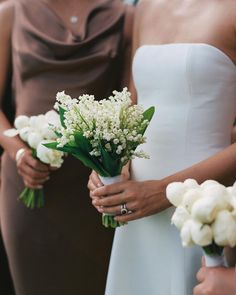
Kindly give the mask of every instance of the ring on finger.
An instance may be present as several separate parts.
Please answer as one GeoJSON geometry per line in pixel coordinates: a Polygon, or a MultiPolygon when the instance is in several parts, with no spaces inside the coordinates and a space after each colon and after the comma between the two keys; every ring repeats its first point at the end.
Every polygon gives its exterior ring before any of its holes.
{"type": "Polygon", "coordinates": [[[127,208],[125,203],[123,204],[121,204],[120,209],[121,216],[122,215],[128,214],[129,210],[127,208]]]}

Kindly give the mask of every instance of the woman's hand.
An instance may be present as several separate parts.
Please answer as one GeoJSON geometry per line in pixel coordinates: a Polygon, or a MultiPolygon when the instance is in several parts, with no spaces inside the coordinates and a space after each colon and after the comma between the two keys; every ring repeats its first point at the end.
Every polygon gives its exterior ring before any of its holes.
{"type": "Polygon", "coordinates": [[[110,213],[116,215],[115,220],[122,222],[126,222],[151,215],[162,211],[170,206],[170,204],[166,198],[165,193],[165,187],[161,181],[154,181],[145,181],[141,182],[133,181],[128,181],[120,182],[115,184],[109,185],[94,189],[91,193],[92,198],[96,198],[92,201],[100,213],[110,213]],[[125,203],[126,209],[130,211],[129,214],[121,215],[121,205],[125,203]],[[103,198],[101,197],[106,196],[103,198]]]}
{"type": "Polygon", "coordinates": [[[199,285],[198,285],[194,288],[193,295],[232,295],[236,294],[236,275],[235,268],[224,268],[222,267],[208,268],[203,265],[197,274],[197,279],[199,283],[199,285]]]}
{"type": "Polygon", "coordinates": [[[31,150],[27,149],[26,148],[24,152],[16,162],[18,173],[22,176],[25,186],[34,189],[39,189],[43,187],[43,183],[49,179],[49,175],[50,169],[48,165],[42,163],[34,158],[33,158],[31,150]]]}
{"type": "MultiPolygon", "coordinates": [[[[94,200],[99,199],[99,197],[93,195],[94,190],[98,188],[103,186],[103,184],[100,179],[97,173],[93,170],[91,174],[90,175],[88,183],[88,188],[90,191],[90,197],[94,200]]],[[[123,181],[127,180],[130,178],[129,165],[128,163],[127,165],[123,167],[121,174],[122,178],[123,181]]],[[[99,206],[94,205],[97,210],[99,211],[99,206]]]]}

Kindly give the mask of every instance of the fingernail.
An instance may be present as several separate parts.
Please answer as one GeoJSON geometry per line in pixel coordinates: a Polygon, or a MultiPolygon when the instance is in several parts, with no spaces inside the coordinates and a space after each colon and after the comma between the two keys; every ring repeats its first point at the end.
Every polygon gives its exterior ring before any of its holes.
{"type": "Polygon", "coordinates": [[[97,186],[98,188],[104,186],[100,183],[97,183],[97,186]]]}
{"type": "Polygon", "coordinates": [[[44,187],[42,185],[38,185],[37,188],[38,189],[42,189],[44,187]]]}
{"type": "Polygon", "coordinates": [[[92,203],[93,205],[97,205],[97,200],[93,200],[92,203]]]}
{"type": "Polygon", "coordinates": [[[46,181],[50,179],[49,175],[46,179],[46,181]]]}

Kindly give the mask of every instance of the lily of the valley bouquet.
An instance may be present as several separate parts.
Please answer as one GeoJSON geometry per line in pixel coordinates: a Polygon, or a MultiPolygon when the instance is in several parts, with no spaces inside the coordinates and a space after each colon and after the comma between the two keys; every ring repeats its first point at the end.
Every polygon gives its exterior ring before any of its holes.
{"type": "MultiPolygon", "coordinates": [[[[61,125],[60,121],[59,114],[52,109],[45,114],[41,114],[37,116],[32,116],[30,117],[23,115],[18,116],[15,120],[14,123],[15,128],[5,131],[4,134],[9,137],[13,137],[19,135],[22,140],[31,148],[33,157],[34,157],[43,163],[50,165],[52,167],[58,168],[62,166],[64,153],[60,151],[54,151],[45,147],[45,144],[52,141],[52,140],[56,140],[57,136],[53,130],[52,131],[52,126],[57,126],[59,129],[61,125]]],[[[40,208],[44,206],[44,194],[43,189],[33,189],[26,187],[20,195],[19,198],[27,207],[32,209],[36,207],[40,208]]]]}
{"type": "Polygon", "coordinates": [[[223,248],[226,246],[232,247],[236,246],[236,184],[232,187],[226,187],[213,180],[208,180],[199,185],[194,179],[188,179],[183,182],[174,182],[168,185],[166,192],[167,192],[167,197],[172,204],[177,207],[172,217],[172,222],[180,231],[183,246],[199,245],[203,247],[204,254],[206,262],[206,266],[212,267],[217,266],[226,266],[226,264],[223,253],[223,248]]]}
{"type": "MultiPolygon", "coordinates": [[[[123,167],[127,164],[129,160],[135,157],[148,157],[141,151],[136,151],[137,147],[145,142],[144,133],[154,113],[154,107],[150,107],[145,112],[141,106],[131,104],[130,94],[125,87],[122,92],[114,91],[112,96],[107,99],[97,101],[93,95],[82,95],[77,99],[73,99],[68,95],[63,92],[57,93],[57,101],[54,108],[59,112],[62,126],[54,129],[59,138],[56,141],[46,145],[47,147],[71,154],[82,162],[86,166],[96,171],[100,176],[103,183],[105,184],[111,180],[116,182],[121,180],[120,175],[123,167]]],[[[103,225],[107,227],[116,227],[122,224],[114,220],[113,215],[103,214],[103,225]]]]}

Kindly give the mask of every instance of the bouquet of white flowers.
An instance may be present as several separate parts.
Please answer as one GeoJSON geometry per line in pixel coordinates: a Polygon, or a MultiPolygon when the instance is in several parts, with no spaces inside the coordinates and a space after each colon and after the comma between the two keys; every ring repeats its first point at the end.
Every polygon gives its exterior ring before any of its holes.
{"type": "MultiPolygon", "coordinates": [[[[111,180],[115,182],[120,180],[119,176],[123,166],[127,164],[129,160],[135,157],[147,157],[143,151],[135,151],[137,147],[145,142],[144,133],[154,113],[154,106],[145,111],[141,106],[132,105],[130,95],[125,87],[122,92],[113,91],[114,96],[98,101],[91,95],[82,95],[77,99],[73,99],[68,95],[63,92],[57,93],[57,100],[55,107],[58,111],[60,115],[62,127],[55,127],[55,131],[58,136],[57,141],[44,145],[50,148],[65,152],[71,154],[82,162],[86,166],[96,171],[101,177],[103,184],[110,178],[115,177],[111,180]]],[[[116,227],[122,224],[114,220],[113,216],[104,214],[103,217],[103,224],[107,227],[116,227]]]]}
{"type": "MultiPolygon", "coordinates": [[[[4,135],[9,137],[13,137],[19,135],[22,140],[27,143],[30,148],[31,148],[33,157],[34,157],[44,163],[57,168],[61,167],[63,160],[64,153],[60,151],[54,151],[45,147],[45,144],[52,141],[57,139],[57,136],[50,126],[57,126],[59,129],[61,125],[60,121],[59,114],[52,109],[45,114],[41,114],[37,116],[32,116],[30,117],[23,115],[18,116],[15,120],[14,123],[15,128],[4,131],[4,135]]],[[[43,189],[33,189],[26,187],[20,195],[19,198],[27,207],[32,209],[36,207],[40,208],[44,206],[44,196],[43,189]]]]}
{"type": "Polygon", "coordinates": [[[226,187],[213,180],[208,180],[199,185],[194,179],[188,179],[183,182],[174,182],[168,185],[166,191],[168,200],[175,206],[177,207],[172,217],[172,222],[180,231],[183,246],[199,245],[203,247],[205,257],[207,266],[226,266],[226,264],[223,253],[223,248],[226,246],[232,247],[236,246],[236,184],[232,187],[226,187]]]}

